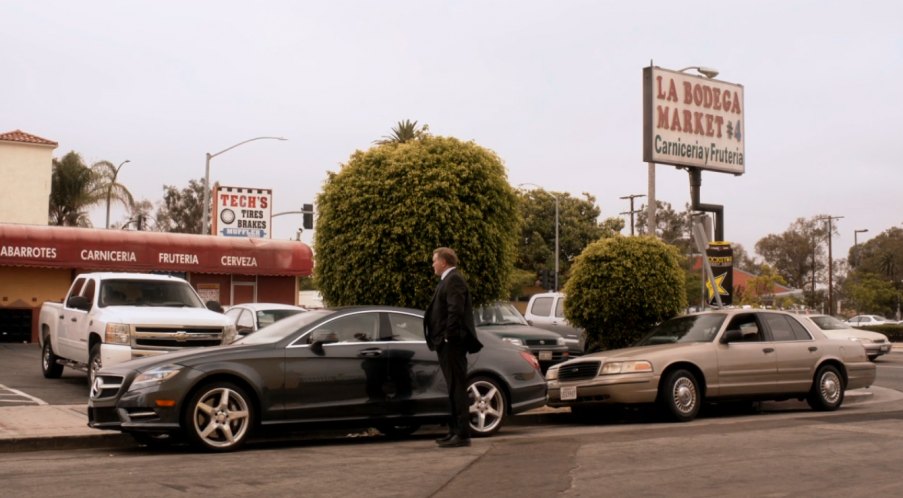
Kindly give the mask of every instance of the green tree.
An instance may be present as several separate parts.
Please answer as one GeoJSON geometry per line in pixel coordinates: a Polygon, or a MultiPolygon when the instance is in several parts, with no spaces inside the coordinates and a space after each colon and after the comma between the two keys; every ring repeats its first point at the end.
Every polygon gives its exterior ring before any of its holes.
{"type": "Polygon", "coordinates": [[[685,274],[681,266],[681,256],[676,248],[652,237],[629,237],[617,236],[600,240],[589,245],[576,260],[566,287],[565,315],[571,323],[586,330],[588,341],[602,349],[628,346],[654,325],[677,314],[686,306],[685,285],[685,274]]]}
{"type": "Polygon", "coordinates": [[[160,205],[154,218],[157,231],[181,233],[200,234],[202,229],[204,186],[204,178],[196,180],[190,180],[188,187],[179,190],[175,186],[163,185],[164,193],[162,205],[160,205]]]}
{"type": "Polygon", "coordinates": [[[516,251],[515,246],[520,227],[516,195],[507,181],[503,163],[494,153],[472,142],[462,142],[454,138],[423,135],[416,139],[401,143],[388,143],[354,153],[338,173],[330,173],[318,198],[318,217],[314,245],[317,261],[315,276],[317,286],[329,305],[371,304],[394,305],[424,308],[429,304],[436,281],[431,268],[432,251],[439,246],[453,247],[460,259],[460,267],[467,276],[474,302],[478,304],[506,296],[516,251]]]}
{"type": "Polygon", "coordinates": [[[105,198],[105,192],[101,195],[95,173],[85,165],[80,155],[73,150],[60,159],[53,158],[52,165],[51,191],[49,201],[49,224],[61,226],[73,226],[88,227],[92,226],[87,210],[105,198]]]}
{"type": "Polygon", "coordinates": [[[759,240],[756,244],[756,252],[762,256],[765,263],[769,264],[790,286],[800,289],[809,289],[811,307],[817,303],[812,302],[814,283],[820,280],[819,272],[826,267],[825,244],[825,230],[824,223],[815,218],[810,219],[798,218],[786,231],[780,234],[771,234],[759,240]]]}
{"type": "MultiPolygon", "coordinates": [[[[690,213],[689,206],[685,204],[685,211],[678,213],[669,202],[656,201],[656,236],[664,242],[678,247],[682,253],[688,255],[696,250],[692,240],[690,229],[690,213]]],[[[638,234],[647,235],[647,214],[646,205],[642,205],[637,216],[637,221],[635,225],[638,234]]]]}
{"type": "MultiPolygon", "coordinates": [[[[887,280],[896,283],[903,279],[903,229],[896,227],[892,227],[859,246],[858,264],[855,270],[878,275],[887,280]]],[[[851,247],[851,255],[853,250],[851,247]]]]}
{"type": "Polygon", "coordinates": [[[108,195],[111,203],[114,201],[121,203],[128,211],[132,208],[134,201],[132,194],[124,185],[118,182],[118,172],[117,167],[108,161],[104,160],[91,165],[91,169],[94,174],[94,187],[99,195],[102,196],[105,203],[108,195]]]}
{"type": "Polygon", "coordinates": [[[418,139],[427,136],[429,128],[426,124],[419,128],[417,126],[417,121],[404,120],[406,121],[399,121],[396,126],[392,130],[392,134],[374,142],[379,145],[383,145],[393,143],[404,143],[418,139]]]}
{"type": "Polygon", "coordinates": [[[894,316],[897,303],[900,298],[900,294],[892,282],[880,275],[860,271],[856,271],[845,280],[843,287],[843,292],[852,303],[853,307],[861,313],[872,313],[887,316],[894,316]]]}
{"type": "MultiPolygon", "coordinates": [[[[842,294],[852,301],[853,306],[862,313],[886,313],[892,316],[895,315],[897,305],[903,298],[903,228],[892,227],[858,247],[857,264],[848,275],[843,284],[842,294]],[[895,290],[896,296],[892,298],[886,295],[886,287],[895,290]],[[866,282],[875,283],[875,288],[870,291],[866,282]]],[[[855,248],[851,248],[849,257],[853,257],[855,248]]]]}
{"type": "Polygon", "coordinates": [[[747,287],[743,289],[739,301],[740,304],[757,306],[774,305],[775,303],[774,291],[776,285],[787,285],[783,277],[767,264],[762,264],[756,273],[757,275],[749,280],[747,287]]]}
{"type": "Polygon", "coordinates": [[[526,191],[518,190],[519,205],[523,223],[518,243],[516,264],[517,268],[532,272],[534,280],[541,270],[555,270],[555,205],[558,198],[559,284],[565,281],[573,259],[582,252],[587,245],[603,236],[610,236],[623,228],[623,220],[615,219],[599,223],[600,210],[596,205],[595,197],[587,193],[583,193],[583,199],[570,197],[569,193],[549,192],[540,188],[526,191]]]}

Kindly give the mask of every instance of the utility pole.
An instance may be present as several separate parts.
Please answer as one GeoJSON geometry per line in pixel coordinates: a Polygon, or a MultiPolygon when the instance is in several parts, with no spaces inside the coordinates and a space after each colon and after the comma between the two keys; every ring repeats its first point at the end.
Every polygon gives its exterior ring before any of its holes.
{"type": "Polygon", "coordinates": [[[844,218],[844,216],[823,216],[815,219],[827,221],[828,254],[828,274],[829,278],[828,287],[828,306],[827,315],[834,315],[833,286],[833,270],[832,247],[832,236],[833,232],[832,225],[832,221],[844,218]]]}
{"type": "Polygon", "coordinates": [[[634,223],[634,214],[641,211],[634,210],[634,198],[644,197],[647,195],[641,194],[628,194],[630,195],[620,197],[621,200],[629,199],[630,206],[630,210],[627,212],[621,212],[620,215],[630,215],[630,222],[631,236],[635,236],[634,223]]]}

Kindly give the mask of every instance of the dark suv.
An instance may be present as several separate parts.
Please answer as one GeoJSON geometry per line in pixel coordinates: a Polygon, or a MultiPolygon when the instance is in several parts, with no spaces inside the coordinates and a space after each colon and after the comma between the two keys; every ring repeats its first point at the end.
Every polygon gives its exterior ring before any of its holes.
{"type": "Polygon", "coordinates": [[[525,347],[536,357],[539,362],[543,373],[552,365],[562,362],[569,358],[568,348],[563,338],[556,333],[529,325],[525,319],[511,303],[505,302],[497,302],[474,308],[474,318],[476,327],[481,330],[495,335],[503,340],[525,347]]]}

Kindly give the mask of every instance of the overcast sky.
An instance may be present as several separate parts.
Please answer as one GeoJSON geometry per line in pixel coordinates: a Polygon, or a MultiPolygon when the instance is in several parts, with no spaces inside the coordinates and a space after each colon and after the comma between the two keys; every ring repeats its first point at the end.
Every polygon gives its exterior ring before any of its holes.
{"type": "MultiPolygon", "coordinates": [[[[844,258],[858,228],[860,243],[903,221],[903,170],[900,158],[903,106],[897,96],[903,86],[903,1],[797,1],[715,2],[679,1],[306,1],[30,1],[0,2],[1,132],[18,129],[58,142],[55,158],[74,149],[90,164],[105,159],[117,165],[128,158],[119,178],[138,198],[160,201],[164,184],[181,188],[204,175],[205,153],[214,153],[254,136],[283,136],[289,141],[257,140],[212,159],[211,179],[224,185],[273,188],[274,212],[289,211],[315,199],[329,171],[337,171],[356,149],[366,149],[404,118],[428,124],[432,133],[472,141],[495,151],[504,160],[511,185],[529,182],[554,191],[594,194],[605,218],[629,209],[625,194],[647,194],[647,166],[642,157],[642,68],[650,64],[674,70],[697,64],[718,69],[720,80],[745,86],[746,174],[702,173],[701,202],[725,205],[725,238],[752,250],[760,237],[785,231],[796,218],[827,214],[840,217],[833,254],[844,258]]],[[[665,164],[657,167],[657,198],[681,210],[690,199],[688,174],[665,164]]],[[[290,239],[302,222],[296,215],[275,218],[273,238],[290,239]]],[[[92,212],[94,226],[104,226],[103,208],[92,212]]]]}

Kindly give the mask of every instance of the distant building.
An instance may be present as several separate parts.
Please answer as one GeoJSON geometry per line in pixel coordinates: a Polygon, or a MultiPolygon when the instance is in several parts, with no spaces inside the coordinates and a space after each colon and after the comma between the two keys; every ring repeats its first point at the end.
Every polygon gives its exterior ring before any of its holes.
{"type": "Polygon", "coordinates": [[[0,134],[0,177],[3,187],[0,197],[0,222],[39,225],[47,225],[49,217],[49,200],[51,189],[52,167],[52,154],[58,143],[18,130],[0,134]]]}

